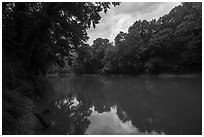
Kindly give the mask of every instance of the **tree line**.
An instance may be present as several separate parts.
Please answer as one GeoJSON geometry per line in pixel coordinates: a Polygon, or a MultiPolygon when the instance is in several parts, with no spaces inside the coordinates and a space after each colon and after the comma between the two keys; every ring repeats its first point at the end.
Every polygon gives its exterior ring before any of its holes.
{"type": "Polygon", "coordinates": [[[71,67],[72,65],[72,70],[76,73],[91,73],[114,74],[128,74],[151,73],[197,73],[202,71],[202,2],[187,2],[181,4],[173,9],[167,14],[163,16],[156,20],[156,19],[150,20],[152,21],[142,20],[137,21],[131,26],[130,26],[127,33],[121,32],[115,37],[114,42],[115,43],[111,42],[107,39],[98,38],[93,41],[93,45],[84,44],[84,43],[79,46],[72,58],[71,67]]]}

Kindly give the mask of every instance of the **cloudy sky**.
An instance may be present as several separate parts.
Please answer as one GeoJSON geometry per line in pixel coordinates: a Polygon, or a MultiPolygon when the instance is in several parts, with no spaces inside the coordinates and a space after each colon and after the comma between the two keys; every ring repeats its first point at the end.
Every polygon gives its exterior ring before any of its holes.
{"type": "Polygon", "coordinates": [[[162,16],[169,13],[170,10],[181,3],[177,2],[168,2],[170,3],[164,2],[123,2],[119,5],[121,6],[113,7],[106,13],[106,14],[102,12],[101,15],[102,19],[101,17],[100,23],[96,25],[96,28],[92,28],[88,30],[89,40],[88,39],[88,44],[92,45],[93,41],[97,38],[106,38],[110,40],[111,41],[113,41],[115,37],[120,31],[127,32],[129,27],[137,20],[141,20],[145,19],[148,20],[157,19],[162,16]]]}

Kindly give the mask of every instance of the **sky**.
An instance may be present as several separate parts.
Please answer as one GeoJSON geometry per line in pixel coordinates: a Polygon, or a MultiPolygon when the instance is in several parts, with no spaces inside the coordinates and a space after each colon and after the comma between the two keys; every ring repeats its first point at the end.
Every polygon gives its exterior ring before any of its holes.
{"type": "Polygon", "coordinates": [[[89,28],[88,33],[89,39],[87,43],[91,45],[93,44],[93,40],[97,38],[106,38],[110,40],[110,41],[114,41],[114,39],[116,36],[120,31],[127,32],[129,27],[137,20],[148,20],[157,19],[162,16],[169,13],[170,10],[176,6],[180,4],[180,2],[122,2],[119,6],[115,7],[111,7],[106,14],[103,12],[100,13],[101,17],[102,17],[100,21],[96,26],[96,28],[89,28]]]}

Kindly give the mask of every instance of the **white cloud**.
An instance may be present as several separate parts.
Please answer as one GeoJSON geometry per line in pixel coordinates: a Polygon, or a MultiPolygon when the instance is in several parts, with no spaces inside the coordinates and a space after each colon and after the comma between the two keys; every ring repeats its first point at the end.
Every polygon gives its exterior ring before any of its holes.
{"type": "Polygon", "coordinates": [[[138,2],[122,2],[120,6],[114,7],[111,8],[107,13],[108,14],[101,13],[102,19],[101,19],[99,24],[97,24],[95,29],[93,28],[92,28],[88,30],[88,34],[90,38],[88,41],[89,44],[92,44],[92,41],[99,37],[102,38],[106,38],[110,40],[111,41],[113,41],[115,37],[120,31],[127,32],[129,27],[137,20],[141,20],[146,19],[146,20],[157,19],[162,16],[168,13],[171,9],[180,4],[181,3],[176,3],[168,2],[170,3],[164,2],[138,2]]]}

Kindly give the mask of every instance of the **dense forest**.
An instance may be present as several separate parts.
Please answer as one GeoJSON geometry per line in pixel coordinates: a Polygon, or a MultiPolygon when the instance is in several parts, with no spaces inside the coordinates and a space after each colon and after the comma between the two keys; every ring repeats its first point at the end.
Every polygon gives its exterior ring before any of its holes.
{"type": "Polygon", "coordinates": [[[127,74],[150,73],[194,73],[201,72],[202,68],[202,3],[182,3],[182,4],[174,8],[167,14],[161,17],[157,20],[154,19],[150,21],[144,20],[135,21],[135,23],[131,26],[129,28],[127,33],[121,32],[115,37],[114,42],[115,43],[111,42],[107,39],[97,38],[93,43],[93,45],[81,45],[77,51],[77,55],[74,59],[73,70],[77,73],[92,73],[127,74]]]}
{"type": "Polygon", "coordinates": [[[168,14],[161,17],[158,20],[154,19],[150,21],[144,20],[135,21],[129,28],[127,33],[121,32],[115,37],[114,42],[111,42],[107,39],[97,38],[92,45],[87,44],[88,37],[87,30],[91,27],[96,27],[101,18],[100,12],[106,12],[112,7],[120,5],[120,3],[98,2],[93,3],[91,2],[55,3],[32,3],[18,2],[9,3],[3,2],[2,5],[2,94],[2,120],[3,134],[27,134],[25,122],[24,124],[26,113],[32,113],[32,109],[34,102],[43,95],[44,90],[47,90],[47,81],[45,75],[48,73],[64,70],[66,74],[72,72],[80,74],[86,73],[93,74],[129,74],[152,73],[156,74],[161,73],[200,73],[202,70],[202,3],[184,3],[172,9],[168,14]]]}

